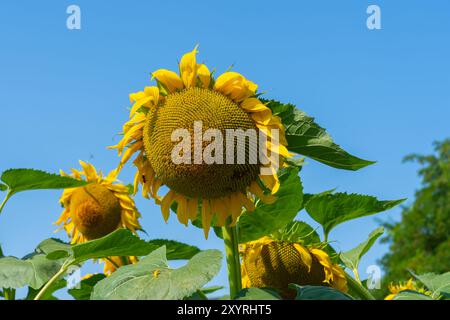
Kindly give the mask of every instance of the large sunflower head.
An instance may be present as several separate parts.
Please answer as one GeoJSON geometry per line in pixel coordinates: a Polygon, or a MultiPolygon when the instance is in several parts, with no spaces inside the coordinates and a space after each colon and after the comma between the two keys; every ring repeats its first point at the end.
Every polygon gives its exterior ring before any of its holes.
{"type": "Polygon", "coordinates": [[[164,219],[168,219],[172,202],[177,202],[177,216],[180,222],[187,225],[189,220],[195,220],[200,213],[206,237],[211,224],[221,226],[235,224],[244,206],[249,211],[254,210],[254,196],[265,202],[273,201],[280,184],[275,170],[283,164],[283,159],[289,156],[283,126],[279,118],[273,115],[270,109],[256,97],[257,85],[236,72],[226,72],[215,79],[205,64],[196,63],[197,48],[183,56],[179,65],[179,74],[165,69],[159,69],[152,73],[157,86],[149,86],[142,91],[129,95],[133,105],[130,112],[130,119],[123,127],[123,138],[115,147],[122,156],[119,169],[135,154],[134,164],[137,169],[134,184],[136,193],[140,183],[144,197],[153,197],[161,206],[164,219]],[[169,192],[163,197],[158,196],[157,191],[163,184],[169,188],[169,192]],[[179,159],[174,161],[174,153],[179,159]]]}
{"type": "Polygon", "coordinates": [[[277,289],[284,298],[295,298],[295,291],[289,288],[289,284],[330,286],[346,293],[347,287],[344,270],[338,265],[333,263],[327,253],[317,248],[308,248],[297,243],[275,240],[269,237],[264,237],[255,241],[249,242],[241,246],[242,260],[242,276],[243,287],[258,287],[262,288],[267,287],[277,289]]]}
{"type": "MultiPolygon", "coordinates": [[[[56,224],[60,225],[67,233],[71,239],[71,243],[76,244],[103,237],[119,228],[125,228],[130,230],[134,233],[141,228],[139,221],[140,214],[135,206],[134,200],[130,197],[128,187],[117,182],[117,170],[113,170],[104,178],[101,172],[97,172],[93,165],[80,161],[81,171],[72,168],[71,177],[89,182],[87,185],[75,188],[65,189],[60,199],[60,201],[64,209],[56,224]]],[[[109,273],[124,264],[128,263],[130,258],[118,259],[116,256],[105,260],[105,272],[109,273]],[[126,263],[123,259],[128,259],[126,263]]],[[[68,176],[69,175],[61,171],[62,175],[68,176]]]]}

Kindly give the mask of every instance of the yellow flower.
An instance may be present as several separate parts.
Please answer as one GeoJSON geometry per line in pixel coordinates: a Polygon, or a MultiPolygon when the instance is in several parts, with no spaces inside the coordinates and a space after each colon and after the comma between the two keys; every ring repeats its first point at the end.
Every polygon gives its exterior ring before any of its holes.
{"type": "MultiPolygon", "coordinates": [[[[277,174],[277,168],[283,166],[285,158],[291,156],[287,150],[284,128],[279,117],[273,115],[271,110],[256,97],[257,85],[236,72],[225,72],[215,80],[206,65],[197,63],[197,47],[182,57],[179,66],[179,74],[165,69],[159,69],[151,74],[157,85],[147,87],[142,91],[131,94],[129,100],[133,103],[130,114],[130,120],[123,125],[123,136],[120,142],[111,148],[116,148],[122,157],[118,167],[119,171],[136,153],[133,162],[137,169],[134,181],[135,194],[141,184],[143,197],[154,198],[161,207],[164,220],[168,220],[172,203],[177,202],[177,216],[179,221],[185,225],[201,216],[206,238],[211,225],[219,226],[234,225],[241,213],[243,207],[253,212],[256,196],[265,203],[275,201],[274,195],[278,190],[280,185],[277,174]],[[221,157],[218,149],[214,149],[214,155],[219,154],[219,161],[207,164],[201,157],[212,147],[195,135],[198,121],[202,124],[198,132],[203,138],[210,129],[217,129],[226,137],[230,129],[241,134],[251,129],[260,137],[264,137],[266,152],[257,162],[251,162],[249,154],[258,148],[249,143],[245,145],[245,162],[239,162],[236,152],[239,145],[231,143],[236,147],[231,151],[227,148],[225,156],[221,157]],[[173,163],[173,151],[180,141],[174,141],[173,134],[178,129],[184,129],[194,136],[188,149],[182,149],[180,154],[188,157],[188,162],[173,163]],[[165,196],[158,196],[158,189],[164,185],[170,189],[165,196]],[[278,130],[278,140],[272,136],[273,130],[278,130]],[[279,161],[277,166],[275,158],[279,161]],[[263,174],[261,168],[265,169],[263,174]]],[[[209,142],[217,138],[210,137],[209,142]]]]}
{"type": "Polygon", "coordinates": [[[430,296],[433,294],[431,292],[426,290],[423,288],[416,286],[416,285],[411,277],[406,283],[399,282],[397,285],[392,284],[394,283],[389,284],[388,288],[390,292],[390,294],[386,296],[384,300],[393,300],[394,297],[399,293],[406,290],[412,290],[430,296]]]}
{"type": "Polygon", "coordinates": [[[344,271],[339,265],[332,263],[327,253],[317,248],[307,248],[298,243],[294,243],[275,240],[268,237],[264,237],[255,241],[249,242],[241,246],[240,250],[243,257],[242,262],[242,284],[244,288],[255,287],[267,287],[277,289],[284,298],[295,298],[295,291],[288,288],[289,284],[330,286],[344,292],[347,292],[347,284],[344,271]]]}
{"type": "MultiPolygon", "coordinates": [[[[65,189],[60,199],[60,201],[64,209],[56,224],[60,225],[67,233],[71,239],[71,244],[78,244],[105,236],[119,228],[125,228],[130,230],[134,233],[141,228],[139,221],[140,214],[135,206],[134,201],[130,196],[128,188],[122,184],[117,183],[117,170],[113,170],[105,177],[95,169],[93,165],[80,161],[82,168],[81,172],[73,168],[71,177],[89,182],[86,186],[75,188],[65,189]]],[[[105,264],[105,273],[111,273],[117,268],[125,264],[131,263],[137,258],[131,257],[111,257],[104,260],[105,264]]],[[[69,175],[61,171],[61,175],[67,176],[69,175]]]]}

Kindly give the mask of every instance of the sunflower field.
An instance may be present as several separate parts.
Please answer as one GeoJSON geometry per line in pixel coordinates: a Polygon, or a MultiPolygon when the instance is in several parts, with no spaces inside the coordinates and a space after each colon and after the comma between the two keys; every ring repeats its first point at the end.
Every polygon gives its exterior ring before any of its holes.
{"type": "MultiPolygon", "coordinates": [[[[362,243],[355,243],[353,249],[342,253],[333,247],[336,240],[329,235],[335,227],[351,220],[383,212],[401,204],[405,199],[378,199],[374,196],[328,190],[315,194],[303,192],[302,169],[305,160],[311,159],[338,170],[360,171],[375,163],[345,152],[313,118],[292,104],[273,100],[258,88],[257,84],[234,70],[227,70],[220,74],[197,60],[198,51],[196,47],[182,56],[175,72],[168,69],[159,69],[151,73],[153,84],[129,95],[130,107],[123,125],[120,142],[110,147],[114,170],[106,172],[83,160],[69,170],[50,173],[34,169],[5,169],[0,177],[0,190],[3,197],[0,207],[0,214],[13,214],[4,210],[17,193],[48,189],[61,189],[61,211],[56,223],[59,232],[69,235],[70,243],[54,238],[44,239],[25,257],[4,256],[0,247],[0,296],[6,300],[16,300],[16,289],[26,288],[26,300],[52,300],[57,290],[66,290],[75,300],[158,300],[162,299],[179,300],[235,299],[244,300],[376,300],[368,285],[373,279],[363,279],[358,272],[360,261],[384,231],[382,226],[373,230],[362,243]],[[142,229],[141,221],[149,217],[141,214],[134,197],[143,197],[160,207],[162,218],[169,223],[180,223],[203,233],[206,242],[209,237],[223,238],[224,248],[201,250],[195,246],[170,239],[154,239],[142,229]],[[103,272],[82,277],[77,286],[67,288],[68,276],[89,260],[103,265],[103,272]],[[217,296],[218,287],[207,285],[220,271],[225,258],[227,268],[229,293],[224,297],[217,296]],[[249,155],[259,152],[246,132],[256,131],[259,148],[262,144],[267,152],[252,162],[249,155]],[[135,171],[134,181],[125,183],[120,180],[121,171],[127,165],[135,171]],[[300,218],[302,210],[322,227],[318,231],[300,218]],[[186,261],[178,269],[168,266],[174,260],[186,261]],[[234,139],[229,143],[230,132],[234,132],[243,144],[234,139]],[[244,154],[244,160],[240,159],[239,149],[244,154]]],[[[442,300],[450,298],[450,274],[415,274],[412,270],[409,282],[390,284],[388,300],[442,300]]]]}

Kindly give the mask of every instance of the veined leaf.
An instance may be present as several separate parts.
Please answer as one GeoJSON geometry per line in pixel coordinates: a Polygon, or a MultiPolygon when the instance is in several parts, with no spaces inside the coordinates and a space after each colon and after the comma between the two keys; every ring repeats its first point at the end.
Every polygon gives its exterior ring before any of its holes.
{"type": "Polygon", "coordinates": [[[239,241],[243,243],[254,240],[266,235],[274,232],[284,227],[295,218],[302,207],[303,190],[301,182],[298,175],[299,169],[295,167],[288,167],[280,171],[279,179],[280,181],[280,188],[276,195],[277,199],[274,203],[270,204],[257,203],[256,208],[253,212],[244,212],[240,217],[238,221],[239,241]]]}
{"type": "Polygon", "coordinates": [[[393,300],[433,300],[432,298],[424,294],[411,290],[405,290],[400,292],[394,296],[393,300]]]}
{"type": "Polygon", "coordinates": [[[16,193],[28,190],[49,189],[62,189],[82,186],[88,183],[85,181],[77,180],[70,177],[65,177],[55,174],[51,174],[43,171],[31,169],[10,169],[2,173],[0,179],[4,184],[0,184],[1,191],[8,191],[6,197],[0,206],[0,213],[9,198],[16,193]]]}
{"type": "Polygon", "coordinates": [[[251,287],[253,288],[248,288],[244,289],[237,295],[236,300],[282,300],[281,296],[279,294],[272,290],[264,288],[255,288],[251,287]]]}
{"type": "MultiPolygon", "coordinates": [[[[54,295],[55,292],[66,287],[67,286],[67,282],[65,279],[61,278],[50,285],[50,287],[46,290],[44,295],[41,298],[41,300],[58,300],[54,295]]],[[[33,300],[40,291],[43,288],[35,289],[31,287],[28,287],[28,292],[26,297],[25,300],[33,300]]]]}
{"type": "Polygon", "coordinates": [[[220,251],[216,250],[209,250],[203,251],[194,256],[185,266],[177,269],[170,269],[167,264],[165,247],[161,247],[135,264],[122,267],[116,271],[110,276],[99,282],[95,286],[91,298],[94,300],[99,299],[103,300],[108,299],[154,300],[167,299],[175,300],[191,296],[195,292],[200,289],[208,282],[219,272],[222,261],[222,255],[220,251]]]}
{"type": "Polygon", "coordinates": [[[9,256],[0,258],[0,287],[7,288],[19,288],[29,286],[35,289],[39,289],[59,270],[62,265],[62,260],[52,261],[47,259],[45,254],[37,254],[35,253],[22,259],[17,259],[19,258],[9,256]]]}
{"type": "Polygon", "coordinates": [[[406,199],[397,200],[381,201],[374,197],[365,195],[341,193],[332,194],[326,193],[314,196],[305,204],[305,208],[309,215],[316,221],[322,225],[326,237],[333,228],[339,224],[349,220],[378,213],[390,209],[404,201],[406,199]]]}
{"type": "Polygon", "coordinates": [[[415,278],[421,282],[432,292],[432,296],[436,298],[440,295],[450,298],[450,271],[442,274],[426,273],[427,274],[417,275],[413,274],[415,278]]]}
{"type": "Polygon", "coordinates": [[[77,180],[70,177],[66,177],[55,174],[51,174],[40,170],[30,169],[10,169],[2,173],[0,180],[6,184],[11,192],[15,193],[28,190],[47,189],[62,189],[82,186],[88,183],[85,181],[77,180]]]}
{"type": "Polygon", "coordinates": [[[195,255],[200,252],[200,249],[196,247],[176,241],[172,240],[160,239],[156,239],[148,241],[148,243],[158,248],[162,246],[166,246],[166,254],[168,260],[183,260],[192,258],[195,255]]]}
{"type": "Polygon", "coordinates": [[[148,254],[157,248],[157,246],[147,242],[132,234],[131,230],[123,229],[119,229],[106,236],[98,239],[71,246],[73,262],[70,264],[77,264],[90,259],[95,259],[104,258],[112,256],[143,256],[148,254]]]}
{"type": "Polygon", "coordinates": [[[68,292],[74,299],[79,300],[89,300],[93,289],[96,284],[107,277],[103,274],[94,274],[92,276],[82,280],[79,285],[79,288],[77,288],[69,289],[68,292]]]}
{"type": "Polygon", "coordinates": [[[288,149],[293,152],[303,155],[335,168],[349,170],[358,170],[375,162],[362,159],[352,155],[345,151],[338,145],[334,143],[331,137],[324,128],[315,123],[314,118],[310,117],[303,112],[299,110],[292,104],[283,104],[277,101],[271,100],[263,100],[272,111],[276,115],[280,117],[286,129],[286,137],[288,144],[288,149]]]}
{"type": "Polygon", "coordinates": [[[359,263],[361,258],[372,246],[375,242],[384,232],[384,227],[379,227],[373,231],[369,234],[368,239],[360,244],[356,247],[346,252],[340,254],[341,261],[351,270],[357,274],[359,263]]]}
{"type": "Polygon", "coordinates": [[[322,286],[302,286],[295,284],[290,284],[289,287],[296,290],[297,292],[296,300],[354,300],[350,296],[340,291],[333,288],[322,286]]]}

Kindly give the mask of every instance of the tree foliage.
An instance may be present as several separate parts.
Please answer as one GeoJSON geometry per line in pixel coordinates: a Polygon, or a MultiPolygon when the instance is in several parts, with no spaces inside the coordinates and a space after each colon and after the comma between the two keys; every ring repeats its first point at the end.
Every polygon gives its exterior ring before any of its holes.
{"type": "Polygon", "coordinates": [[[435,142],[435,154],[425,156],[414,154],[405,157],[404,161],[413,161],[419,163],[421,167],[418,172],[422,179],[422,184],[420,189],[416,191],[414,203],[407,207],[403,208],[401,221],[397,223],[385,223],[388,234],[382,241],[390,243],[390,251],[380,260],[386,272],[384,279],[386,284],[392,281],[406,280],[411,277],[410,271],[420,274],[430,272],[442,273],[450,270],[450,164],[449,160],[450,154],[450,138],[440,142],[435,142]]]}

